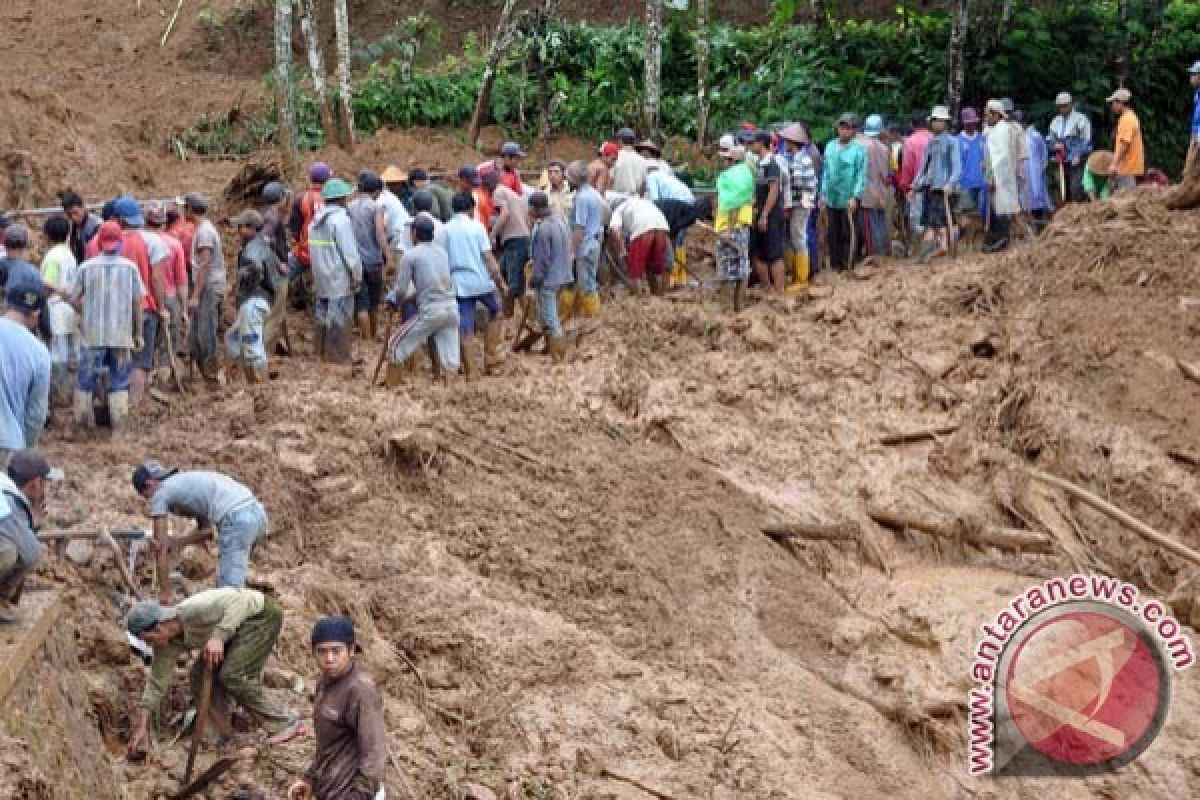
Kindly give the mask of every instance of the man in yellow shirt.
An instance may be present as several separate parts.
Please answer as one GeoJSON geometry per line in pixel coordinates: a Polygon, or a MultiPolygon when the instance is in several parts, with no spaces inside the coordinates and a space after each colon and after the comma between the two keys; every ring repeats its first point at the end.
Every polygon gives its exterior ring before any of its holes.
{"type": "Polygon", "coordinates": [[[1145,173],[1144,152],[1144,145],[1138,117],[1130,107],[1132,95],[1128,89],[1120,88],[1106,99],[1117,122],[1115,138],[1115,156],[1111,169],[1112,189],[1117,190],[1136,187],[1138,178],[1145,173]]]}

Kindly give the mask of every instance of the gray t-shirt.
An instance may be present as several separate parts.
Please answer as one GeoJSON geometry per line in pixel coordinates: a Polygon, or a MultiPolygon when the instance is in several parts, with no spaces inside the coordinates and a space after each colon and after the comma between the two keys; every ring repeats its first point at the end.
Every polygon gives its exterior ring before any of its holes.
{"type": "Polygon", "coordinates": [[[225,475],[209,471],[190,471],[178,473],[164,480],[150,500],[148,515],[153,518],[162,517],[171,514],[217,524],[231,512],[239,510],[256,502],[256,498],[248,488],[225,475]]]}
{"type": "Polygon", "coordinates": [[[194,236],[191,257],[193,266],[199,263],[198,257],[199,251],[203,248],[212,248],[212,259],[210,269],[206,277],[205,286],[215,291],[224,292],[227,285],[226,273],[220,237],[215,227],[209,219],[203,219],[197,226],[194,236]]]}
{"type": "Polygon", "coordinates": [[[572,227],[583,228],[583,237],[579,254],[586,255],[590,254],[594,249],[598,249],[603,230],[603,215],[600,196],[590,185],[582,187],[576,194],[573,211],[572,227]]]}
{"type": "Polygon", "coordinates": [[[384,262],[384,255],[379,245],[376,235],[375,223],[376,213],[381,207],[370,195],[360,194],[351,201],[347,210],[354,227],[354,232],[359,254],[364,269],[379,272],[384,262]]]}
{"type": "Polygon", "coordinates": [[[430,243],[422,243],[409,250],[402,258],[395,288],[397,296],[403,297],[411,281],[416,284],[418,308],[424,310],[457,305],[456,292],[450,272],[448,258],[445,250],[430,243]]]}

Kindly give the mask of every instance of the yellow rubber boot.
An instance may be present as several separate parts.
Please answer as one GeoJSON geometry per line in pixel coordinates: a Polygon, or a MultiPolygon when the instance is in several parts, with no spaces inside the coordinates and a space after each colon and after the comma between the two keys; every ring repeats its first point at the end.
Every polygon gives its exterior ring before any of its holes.
{"type": "Polygon", "coordinates": [[[576,298],[576,294],[573,288],[561,288],[557,298],[560,323],[565,323],[573,314],[575,310],[576,298]]]}
{"type": "Polygon", "coordinates": [[[807,290],[809,281],[809,258],[807,252],[800,253],[792,253],[790,257],[790,262],[792,274],[792,281],[785,290],[789,293],[799,293],[807,290]]]}
{"type": "Polygon", "coordinates": [[[673,287],[680,286],[686,286],[688,275],[686,268],[687,256],[686,246],[677,246],[674,251],[674,261],[669,284],[673,287]]]}
{"type": "Polygon", "coordinates": [[[581,315],[585,317],[595,317],[599,315],[600,311],[600,299],[598,293],[583,294],[580,301],[581,309],[581,315]]]}

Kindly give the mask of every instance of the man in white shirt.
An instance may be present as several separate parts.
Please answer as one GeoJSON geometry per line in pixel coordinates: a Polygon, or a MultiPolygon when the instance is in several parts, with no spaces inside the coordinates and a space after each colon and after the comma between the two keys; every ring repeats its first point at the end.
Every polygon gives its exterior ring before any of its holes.
{"type": "Polygon", "coordinates": [[[665,290],[665,278],[668,254],[670,249],[668,221],[656,205],[644,197],[636,195],[628,198],[614,211],[610,225],[611,237],[617,256],[626,252],[625,239],[629,241],[626,264],[629,275],[638,293],[644,293],[647,279],[654,294],[661,295],[665,290]]]}
{"type": "Polygon", "coordinates": [[[639,193],[647,175],[647,162],[635,149],[636,135],[632,129],[624,128],[618,132],[617,137],[621,147],[611,171],[612,181],[610,188],[613,192],[624,195],[634,195],[639,193]]]}

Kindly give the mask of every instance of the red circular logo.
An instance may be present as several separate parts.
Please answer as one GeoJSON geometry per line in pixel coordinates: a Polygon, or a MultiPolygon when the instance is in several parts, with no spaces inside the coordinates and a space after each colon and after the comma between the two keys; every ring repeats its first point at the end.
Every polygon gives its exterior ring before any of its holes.
{"type": "Polygon", "coordinates": [[[1098,611],[1069,611],[1036,625],[1020,642],[1008,665],[1005,691],[1011,718],[1028,743],[1053,761],[1075,765],[1097,765],[1145,748],[1156,733],[1168,689],[1159,658],[1140,632],[1116,615],[1098,611]]]}

